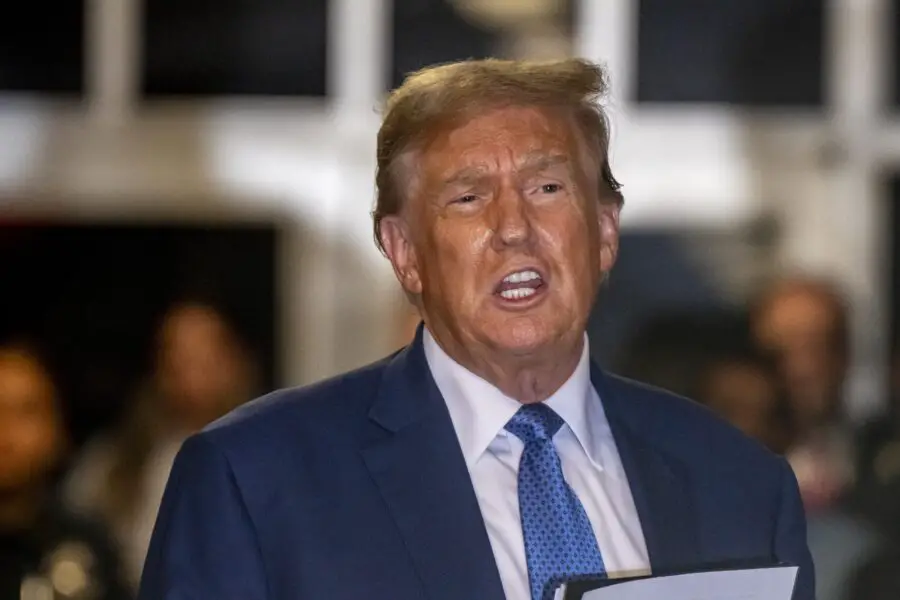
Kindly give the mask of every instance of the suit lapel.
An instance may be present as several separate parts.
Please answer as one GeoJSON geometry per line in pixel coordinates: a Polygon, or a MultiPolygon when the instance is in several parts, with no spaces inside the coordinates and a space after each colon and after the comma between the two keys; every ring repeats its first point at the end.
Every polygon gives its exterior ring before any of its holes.
{"type": "Polygon", "coordinates": [[[468,471],[446,406],[431,377],[424,355],[421,325],[414,343],[396,356],[388,366],[376,401],[370,413],[373,440],[362,449],[363,458],[389,509],[406,544],[427,595],[432,600],[458,600],[462,598],[477,598],[481,600],[502,600],[504,596],[498,571],[468,471]]]}
{"type": "Polygon", "coordinates": [[[696,515],[688,486],[689,482],[684,467],[678,459],[660,450],[646,430],[654,415],[641,415],[641,405],[617,394],[605,375],[596,366],[592,366],[592,382],[602,401],[630,486],[644,534],[652,570],[658,573],[693,567],[701,563],[696,515]]]}
{"type": "MultiPolygon", "coordinates": [[[[428,598],[432,600],[456,600],[463,598],[502,600],[505,595],[474,491],[447,408],[432,379],[423,353],[421,325],[413,344],[395,356],[388,366],[371,413],[370,440],[362,450],[363,458],[390,511],[405,542],[428,598]]],[[[642,405],[619,395],[604,373],[592,366],[592,382],[602,401],[632,492],[646,542],[652,569],[658,573],[693,567],[701,563],[696,514],[684,465],[676,458],[661,450],[645,426],[654,416],[642,414],[642,405]]]]}

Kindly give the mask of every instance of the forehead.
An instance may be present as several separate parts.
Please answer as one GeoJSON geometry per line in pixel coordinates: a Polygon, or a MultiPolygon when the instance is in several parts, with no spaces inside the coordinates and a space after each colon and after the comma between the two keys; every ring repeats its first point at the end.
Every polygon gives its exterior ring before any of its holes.
{"type": "Polygon", "coordinates": [[[421,166],[428,176],[446,176],[461,168],[470,167],[489,169],[513,167],[530,157],[538,157],[542,155],[569,156],[573,153],[574,132],[570,123],[560,112],[545,108],[516,106],[490,109],[453,127],[447,127],[440,131],[426,147],[421,157],[421,166]]]}
{"type": "Polygon", "coordinates": [[[52,386],[47,376],[39,365],[29,357],[16,353],[0,352],[0,404],[16,404],[28,402],[44,402],[51,403],[53,394],[52,386]]]}
{"type": "Polygon", "coordinates": [[[834,326],[838,318],[838,309],[824,296],[803,290],[785,292],[772,300],[763,315],[763,326],[768,329],[774,329],[788,332],[803,329],[827,329],[834,326]]]}
{"type": "Polygon", "coordinates": [[[166,318],[161,329],[163,343],[174,344],[208,339],[220,335],[226,328],[224,322],[218,313],[210,308],[199,306],[184,306],[176,309],[170,314],[166,318]]]}

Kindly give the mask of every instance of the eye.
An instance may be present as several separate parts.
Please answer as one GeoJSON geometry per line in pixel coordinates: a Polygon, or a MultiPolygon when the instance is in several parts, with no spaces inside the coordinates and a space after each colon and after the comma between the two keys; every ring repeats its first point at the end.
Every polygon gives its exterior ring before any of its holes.
{"type": "Polygon", "coordinates": [[[452,203],[457,204],[467,204],[473,202],[477,200],[477,196],[473,194],[468,194],[455,199],[452,203]]]}
{"type": "Polygon", "coordinates": [[[541,192],[548,194],[553,194],[558,192],[562,190],[562,186],[557,183],[546,183],[541,186],[541,192]]]}

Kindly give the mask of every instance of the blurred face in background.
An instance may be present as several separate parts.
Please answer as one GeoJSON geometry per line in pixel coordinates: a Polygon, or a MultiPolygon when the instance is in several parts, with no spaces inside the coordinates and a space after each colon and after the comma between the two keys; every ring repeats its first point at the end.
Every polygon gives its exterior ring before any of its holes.
{"type": "Polygon", "coordinates": [[[491,357],[553,357],[554,351],[580,346],[584,328],[601,276],[613,266],[618,240],[618,204],[598,201],[596,175],[583,168],[578,140],[568,119],[550,110],[528,107],[507,107],[483,111],[460,126],[439,132],[415,160],[415,174],[410,184],[411,191],[403,213],[407,226],[401,236],[397,217],[385,222],[386,247],[404,288],[419,299],[419,307],[431,332],[447,351],[469,362],[491,357]]]}
{"type": "Polygon", "coordinates": [[[814,424],[832,419],[840,401],[847,366],[845,352],[840,338],[841,310],[831,298],[815,290],[798,287],[794,289],[788,288],[774,295],[759,314],[754,325],[754,333],[760,345],[777,356],[793,410],[800,424],[814,424]]]}
{"type": "Polygon", "coordinates": [[[0,348],[0,493],[32,491],[46,483],[49,475],[59,462],[65,443],[64,427],[56,403],[55,392],[48,376],[38,361],[24,351],[0,348]]]}
{"type": "Polygon", "coordinates": [[[751,437],[763,443],[775,451],[783,451],[786,444],[784,426],[776,419],[780,396],[780,391],[776,375],[763,367],[746,361],[726,361],[711,366],[704,378],[700,395],[703,402],[725,419],[751,437]]]}
{"type": "Polygon", "coordinates": [[[201,427],[247,399],[244,395],[249,393],[249,371],[245,359],[233,334],[221,315],[210,307],[188,304],[176,308],[170,312],[163,324],[159,341],[157,378],[160,390],[171,413],[190,427],[201,427]]]}

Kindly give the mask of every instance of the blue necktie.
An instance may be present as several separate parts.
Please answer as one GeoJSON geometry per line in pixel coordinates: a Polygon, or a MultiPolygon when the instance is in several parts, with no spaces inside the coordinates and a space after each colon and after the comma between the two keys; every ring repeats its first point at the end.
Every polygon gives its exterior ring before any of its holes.
{"type": "Polygon", "coordinates": [[[605,576],[605,569],[600,550],[584,508],[564,478],[560,460],[552,441],[553,437],[563,425],[563,420],[551,409],[542,403],[522,406],[504,428],[525,443],[518,474],[518,495],[532,600],[550,598],[556,585],[564,580],[586,575],[605,576]]]}

